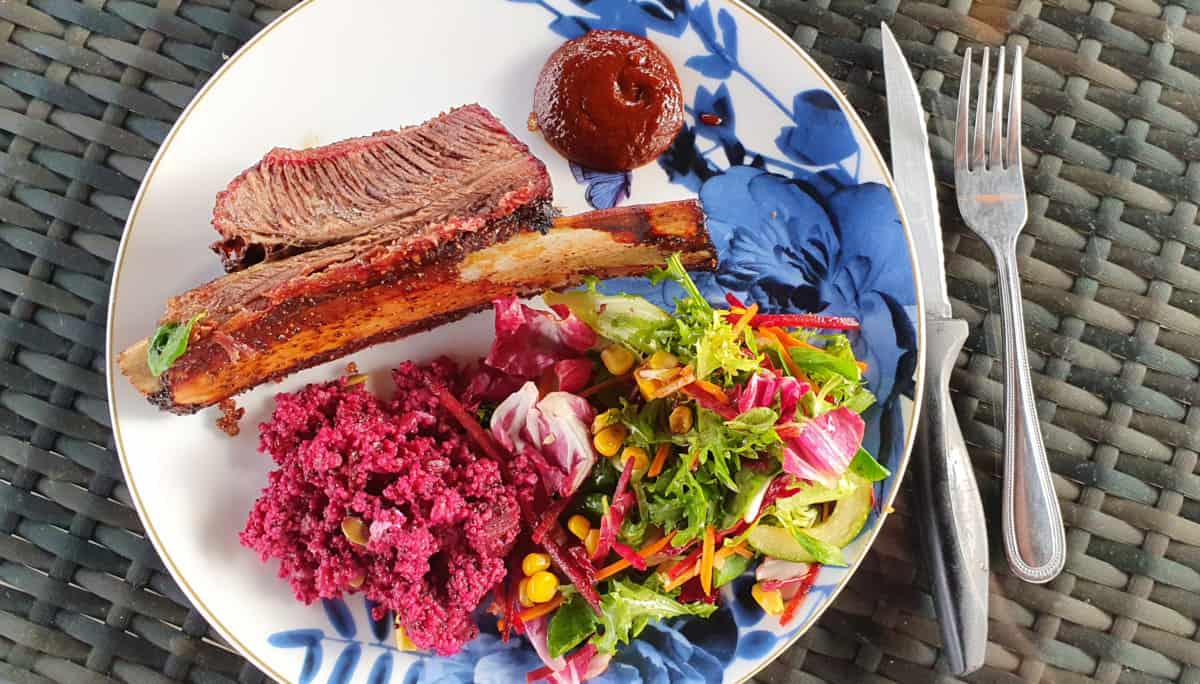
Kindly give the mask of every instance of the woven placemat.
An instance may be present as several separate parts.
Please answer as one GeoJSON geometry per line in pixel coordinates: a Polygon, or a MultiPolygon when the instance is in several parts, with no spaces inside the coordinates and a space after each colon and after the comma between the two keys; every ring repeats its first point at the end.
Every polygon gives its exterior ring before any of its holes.
{"type": "MultiPolygon", "coordinates": [[[[994,553],[991,640],[985,667],[973,682],[1200,682],[1200,478],[1197,474],[1200,386],[1200,136],[1200,0],[1035,1],[865,2],[858,0],[750,0],[782,27],[838,81],[880,141],[886,141],[878,23],[889,20],[917,73],[932,120],[935,166],[948,183],[949,135],[964,46],[1017,44],[1027,49],[1025,133],[1031,220],[1020,245],[1028,332],[1045,435],[1067,524],[1070,555],[1063,575],[1047,586],[1023,585],[1006,574],[1003,553],[994,553]]],[[[103,331],[110,271],[125,217],[149,159],[192,94],[237,48],[293,0],[0,0],[0,682],[261,682],[264,677],[222,643],[180,593],[144,536],[124,485],[109,428],[103,375],[103,331]]],[[[938,629],[902,499],[863,568],[816,628],[757,678],[767,682],[930,682],[941,678],[938,629]]],[[[974,328],[955,375],[956,401],[993,521],[997,518],[999,364],[985,344],[994,275],[986,249],[960,224],[948,186],[943,205],[954,307],[974,328]]]]}

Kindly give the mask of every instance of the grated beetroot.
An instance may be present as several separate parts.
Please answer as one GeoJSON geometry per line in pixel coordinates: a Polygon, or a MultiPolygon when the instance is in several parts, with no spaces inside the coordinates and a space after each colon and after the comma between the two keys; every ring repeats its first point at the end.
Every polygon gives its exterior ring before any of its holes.
{"type": "Polygon", "coordinates": [[[424,367],[406,362],[394,371],[395,399],[387,403],[346,380],[308,386],[294,393],[279,393],[272,418],[260,426],[260,450],[270,454],[277,464],[239,539],[265,559],[280,560],[279,576],[288,581],[298,599],[307,602],[340,596],[361,579],[361,592],[379,604],[378,612],[393,611],[416,646],[446,655],[456,652],[478,633],[471,615],[487,593],[506,576],[505,559],[521,528],[518,498],[527,499],[537,479],[519,475],[516,485],[506,480],[503,464],[487,457],[467,436],[461,424],[442,407],[431,388],[443,385],[461,397],[469,382],[451,360],[441,358],[424,367]],[[357,517],[367,524],[368,540],[364,546],[353,545],[342,533],[341,524],[348,515],[357,517]]]}

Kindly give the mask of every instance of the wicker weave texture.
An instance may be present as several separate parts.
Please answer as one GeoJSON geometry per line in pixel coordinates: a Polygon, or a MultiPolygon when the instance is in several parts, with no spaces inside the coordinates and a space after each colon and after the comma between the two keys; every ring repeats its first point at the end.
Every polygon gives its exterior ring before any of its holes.
{"type": "MultiPolygon", "coordinates": [[[[962,223],[954,205],[951,162],[954,118],[963,50],[972,46],[1020,46],[1026,51],[1023,126],[1030,220],[1019,246],[1028,334],[1040,417],[1068,530],[1069,555],[1065,573],[1045,587],[1022,584],[1008,574],[997,529],[992,529],[991,642],[984,669],[969,678],[980,682],[1200,682],[1200,480],[1196,470],[1200,443],[1200,338],[1200,137],[1200,3],[1143,1],[833,2],[759,1],[757,7],[791,34],[842,86],[882,145],[888,139],[877,22],[888,20],[908,56],[927,108],[947,239],[947,268],[955,313],[972,323],[972,335],[955,371],[956,406],[969,442],[991,521],[999,521],[1001,370],[989,333],[998,326],[994,270],[988,250],[962,223]]],[[[929,682],[939,662],[940,637],[903,500],[864,568],[817,628],[759,677],[763,681],[866,681],[929,682]]]]}
{"type": "MultiPolygon", "coordinates": [[[[1200,480],[1198,475],[1200,376],[1200,2],[1137,0],[874,2],[855,0],[751,0],[818,60],[855,103],[879,141],[887,142],[877,23],[889,21],[913,65],[930,112],[936,166],[942,179],[950,281],[956,313],[972,322],[973,334],[955,375],[956,405],[970,441],[988,507],[997,512],[999,364],[987,343],[994,276],[987,252],[956,217],[947,161],[962,53],[967,45],[1020,45],[1027,49],[1025,134],[1031,220],[1020,246],[1028,331],[1046,440],[1069,528],[1070,555],[1065,575],[1043,587],[1024,586],[1005,574],[1002,553],[993,554],[992,644],[978,682],[1200,682],[1200,480]]],[[[199,85],[241,44],[294,0],[0,0],[0,533],[0,682],[262,681],[262,675],[222,645],[181,593],[146,541],[123,483],[109,428],[103,377],[103,329],[109,278],[123,222],[152,154],[199,85]]],[[[937,625],[902,501],[868,561],[820,624],[757,679],[768,682],[933,682],[939,661],[937,625]]]]}

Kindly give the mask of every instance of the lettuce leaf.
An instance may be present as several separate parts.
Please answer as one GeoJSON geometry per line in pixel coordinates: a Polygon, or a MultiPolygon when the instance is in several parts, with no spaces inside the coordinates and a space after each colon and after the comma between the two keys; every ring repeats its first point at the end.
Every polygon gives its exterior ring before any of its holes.
{"type": "Polygon", "coordinates": [[[700,602],[685,604],[679,602],[670,596],[643,585],[638,585],[623,579],[612,580],[612,589],[601,597],[602,614],[600,618],[601,632],[592,638],[592,642],[600,653],[614,654],[620,644],[626,644],[639,635],[649,622],[685,615],[708,617],[717,609],[717,605],[700,602]]]}
{"type": "Polygon", "coordinates": [[[841,566],[848,566],[842,550],[824,541],[814,538],[806,532],[806,528],[812,527],[816,520],[816,512],[813,507],[798,503],[790,503],[786,498],[775,503],[770,512],[771,516],[819,563],[826,565],[841,566]]]}
{"type": "Polygon", "coordinates": [[[546,292],[543,297],[547,304],[553,306],[565,306],[576,316],[587,324],[600,336],[645,354],[668,349],[671,345],[675,330],[673,319],[669,314],[642,297],[628,294],[606,295],[596,291],[596,280],[590,279],[585,289],[562,293],[556,292],[546,292]]]}
{"type": "Polygon", "coordinates": [[[881,464],[868,452],[864,449],[860,448],[851,462],[848,468],[849,472],[868,482],[876,482],[885,479],[891,475],[891,471],[881,464]]]}
{"type": "MultiPolygon", "coordinates": [[[[817,398],[830,397],[836,406],[843,406],[857,413],[861,413],[875,403],[875,397],[866,387],[865,379],[855,357],[848,337],[844,335],[833,335],[828,337],[824,349],[793,347],[788,351],[792,359],[818,387],[817,398]]],[[[823,401],[816,401],[809,406],[819,410],[830,404],[823,401]]]]}
{"type": "Polygon", "coordinates": [[[741,520],[745,519],[751,507],[761,506],[765,490],[778,471],[774,468],[768,471],[761,471],[749,468],[741,468],[735,475],[735,483],[737,487],[737,494],[730,500],[726,501],[724,508],[724,516],[721,523],[721,529],[728,529],[741,520]]]}
{"type": "Polygon", "coordinates": [[[738,554],[731,554],[725,558],[723,562],[715,572],[713,582],[713,587],[718,588],[732,581],[742,574],[749,566],[751,559],[738,554]]]}
{"type": "Polygon", "coordinates": [[[622,398],[619,419],[628,429],[628,443],[651,451],[659,443],[671,440],[671,435],[661,427],[666,424],[665,417],[669,403],[664,399],[651,400],[639,406],[622,398]]]}
{"type": "Polygon", "coordinates": [[[553,613],[547,629],[547,645],[550,656],[554,658],[560,657],[585,640],[596,631],[597,622],[593,610],[581,596],[576,594],[553,613]]]}

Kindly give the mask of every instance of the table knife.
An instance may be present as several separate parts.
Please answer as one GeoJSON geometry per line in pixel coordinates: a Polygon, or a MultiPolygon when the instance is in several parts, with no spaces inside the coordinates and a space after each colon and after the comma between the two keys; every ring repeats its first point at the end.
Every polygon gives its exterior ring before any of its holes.
{"type": "Polygon", "coordinates": [[[954,363],[969,331],[966,322],[953,318],[947,290],[938,206],[923,109],[909,66],[887,24],[881,26],[894,184],[914,242],[923,295],[926,354],[923,402],[918,408],[918,426],[911,467],[915,488],[916,520],[933,591],[948,668],[957,676],[979,669],[983,662],[987,643],[988,554],[985,521],[976,481],[950,396],[949,382],[954,363]]]}

